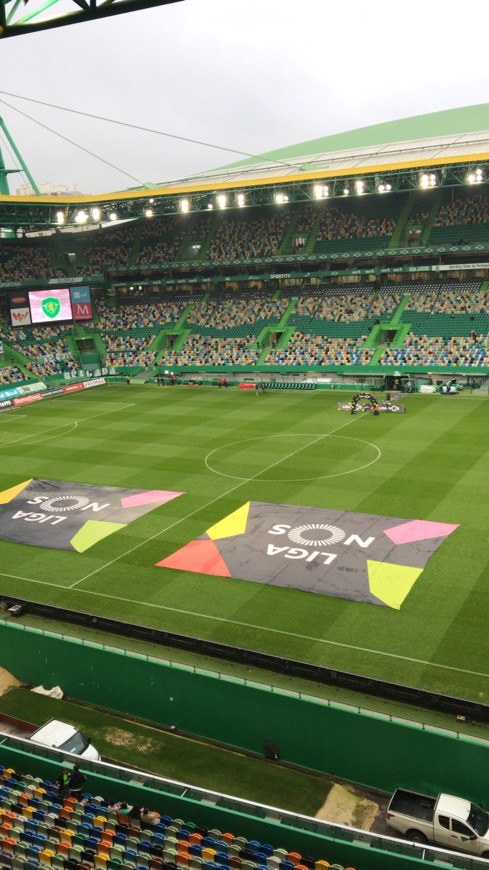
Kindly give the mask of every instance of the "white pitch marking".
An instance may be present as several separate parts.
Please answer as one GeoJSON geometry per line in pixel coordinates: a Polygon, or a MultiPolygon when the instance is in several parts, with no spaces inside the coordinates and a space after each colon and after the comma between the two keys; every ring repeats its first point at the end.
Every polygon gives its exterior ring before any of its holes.
{"type": "MultiPolygon", "coordinates": [[[[0,449],[15,444],[26,441],[26,440],[35,438],[37,440],[29,442],[36,444],[59,436],[57,434],[49,435],[46,437],[38,437],[35,432],[34,434],[19,437],[19,438],[10,440],[0,445],[0,449]]],[[[67,434],[77,428],[77,422],[72,422],[48,429],[47,432],[58,432],[59,429],[68,431],[60,434],[67,434]],[[66,428],[72,426],[71,430],[66,428]]]]}
{"type": "MultiPolygon", "coordinates": [[[[88,420],[120,410],[120,408],[112,408],[96,414],[89,415],[80,420],[65,424],[45,430],[47,432],[56,432],[61,429],[65,429],[69,426],[71,426],[70,432],[77,428],[79,424],[81,424],[88,420]]],[[[46,437],[38,437],[35,432],[34,434],[18,437],[20,438],[13,439],[0,445],[0,449],[18,443],[35,438],[36,440],[30,443],[36,444],[59,436],[56,435],[49,435],[46,437]]],[[[124,407],[128,407],[131,405],[122,405],[122,403],[117,403],[124,407]]]]}
{"type": "Polygon", "coordinates": [[[13,411],[14,409],[8,409],[5,413],[4,411],[5,416],[0,417],[0,422],[8,422],[14,420],[14,421],[23,418],[27,416],[26,414],[20,414],[13,416],[11,416],[7,417],[6,414],[9,414],[11,410],[13,411]]]}
{"type": "MultiPolygon", "coordinates": [[[[363,465],[347,471],[324,475],[317,475],[312,477],[269,479],[261,477],[259,482],[303,482],[328,479],[340,476],[343,476],[364,470],[379,460],[382,454],[380,449],[374,444],[363,439],[354,438],[347,436],[337,436],[329,434],[319,437],[335,437],[353,440],[372,447],[377,453],[374,459],[363,465]]],[[[221,446],[208,453],[204,461],[207,468],[212,472],[218,475],[232,479],[240,480],[244,482],[252,479],[229,474],[218,471],[209,464],[208,460],[215,453],[227,447],[259,440],[266,440],[271,438],[304,437],[316,437],[312,444],[316,443],[317,437],[316,433],[278,433],[280,434],[255,437],[229,443],[221,446]]],[[[303,449],[310,445],[305,445],[303,449]]]]}
{"type": "MultiPolygon", "coordinates": [[[[259,475],[256,474],[244,481],[241,481],[237,484],[185,516],[162,529],[143,541],[83,577],[68,587],[70,589],[87,579],[91,577],[125,557],[171,529],[224,498],[245,484],[252,481],[259,475]]],[[[326,437],[358,421],[361,417],[355,417],[346,423],[338,427],[331,432],[320,435],[313,441],[307,445],[309,447],[326,437]]],[[[283,461],[290,458],[306,448],[301,447],[273,463],[262,471],[268,471],[279,464],[283,461]]]]}
{"type": "Polygon", "coordinates": [[[14,575],[3,572],[0,572],[0,576],[23,581],[27,582],[31,582],[36,584],[52,586],[62,591],[68,588],[60,584],[53,583],[48,581],[44,581],[31,578],[24,577],[19,575],[14,575]]]}
{"type": "MultiPolygon", "coordinates": [[[[441,670],[452,671],[478,677],[489,678],[489,674],[415,658],[340,642],[268,627],[259,626],[222,617],[218,617],[163,605],[126,598],[105,593],[88,590],[78,589],[77,592],[81,593],[142,606],[159,609],[207,620],[241,627],[272,634],[282,635],[316,643],[325,644],[354,651],[413,663],[427,667],[436,668],[441,670]]],[[[0,572],[0,576],[54,587],[60,590],[64,590],[73,588],[52,583],[0,572]]]]}

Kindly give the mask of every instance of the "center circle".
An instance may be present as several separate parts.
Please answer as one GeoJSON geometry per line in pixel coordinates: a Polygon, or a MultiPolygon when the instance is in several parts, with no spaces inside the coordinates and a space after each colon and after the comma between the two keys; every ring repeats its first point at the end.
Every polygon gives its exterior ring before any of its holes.
{"type": "MultiPolygon", "coordinates": [[[[205,458],[205,465],[211,472],[227,478],[244,481],[256,480],[260,482],[303,482],[328,479],[355,473],[364,470],[379,460],[381,456],[381,450],[373,443],[363,439],[342,435],[328,435],[320,436],[316,433],[308,433],[294,434],[289,433],[276,435],[255,437],[227,443],[211,451],[205,458]],[[355,442],[366,446],[371,449],[373,456],[371,460],[348,470],[322,475],[317,475],[309,477],[277,478],[270,478],[262,477],[260,471],[250,477],[235,475],[222,471],[212,465],[211,458],[216,454],[227,449],[248,443],[270,440],[272,438],[300,438],[300,437],[316,439],[309,444],[293,452],[298,453],[304,449],[326,439],[333,438],[355,442]]],[[[267,467],[264,472],[288,459],[293,453],[267,467]]]]}

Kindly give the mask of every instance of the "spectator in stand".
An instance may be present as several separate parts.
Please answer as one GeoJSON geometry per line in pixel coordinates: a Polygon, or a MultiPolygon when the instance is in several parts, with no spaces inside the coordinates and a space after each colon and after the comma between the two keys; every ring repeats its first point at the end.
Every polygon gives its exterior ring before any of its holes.
{"type": "Polygon", "coordinates": [[[87,779],[85,775],[80,769],[78,764],[74,764],[68,783],[70,791],[71,796],[77,798],[78,800],[81,798],[82,788],[85,783],[86,783],[87,779]]]}
{"type": "Polygon", "coordinates": [[[151,811],[147,808],[142,808],[140,816],[140,821],[142,826],[153,826],[159,824],[161,817],[159,813],[155,811],[151,811]]]}

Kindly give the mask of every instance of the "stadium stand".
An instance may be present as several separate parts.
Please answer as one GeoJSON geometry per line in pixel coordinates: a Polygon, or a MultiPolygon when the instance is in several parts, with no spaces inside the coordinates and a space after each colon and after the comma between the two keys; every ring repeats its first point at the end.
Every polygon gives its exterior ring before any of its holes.
{"type": "Polygon", "coordinates": [[[438,211],[429,238],[429,244],[471,244],[489,240],[489,198],[487,194],[480,193],[470,196],[463,196],[459,195],[453,198],[446,197],[438,211]]]}
{"type": "Polygon", "coordinates": [[[222,868],[249,870],[297,870],[344,870],[340,864],[331,865],[322,857],[304,856],[297,850],[274,845],[234,833],[204,826],[195,821],[186,821],[151,809],[144,817],[152,819],[152,824],[141,821],[142,809],[86,792],[80,798],[60,796],[59,787],[52,781],[0,766],[0,866],[15,870],[35,870],[52,867],[58,870],[130,870],[137,867],[143,870],[174,870],[181,867],[197,870],[218,870],[222,868]]]}
{"type": "Polygon", "coordinates": [[[104,231],[100,238],[96,238],[81,249],[84,265],[90,274],[94,274],[124,270],[129,267],[131,254],[135,239],[136,228],[133,226],[104,231]]]}
{"type": "Polygon", "coordinates": [[[188,228],[185,218],[181,216],[180,218],[170,217],[158,217],[144,224],[140,236],[140,246],[135,265],[142,269],[151,269],[162,265],[169,261],[178,259],[178,254],[188,228]]]}
{"type": "Polygon", "coordinates": [[[216,261],[227,259],[257,258],[277,255],[283,242],[290,218],[287,212],[277,215],[275,211],[264,212],[257,218],[244,213],[234,217],[221,217],[209,246],[209,259],[216,261]]]}
{"type": "Polygon", "coordinates": [[[65,270],[56,266],[53,261],[53,254],[47,246],[42,244],[28,244],[24,242],[17,242],[10,241],[7,243],[3,243],[0,252],[0,282],[16,282],[24,280],[36,280],[66,276],[65,270]]]}

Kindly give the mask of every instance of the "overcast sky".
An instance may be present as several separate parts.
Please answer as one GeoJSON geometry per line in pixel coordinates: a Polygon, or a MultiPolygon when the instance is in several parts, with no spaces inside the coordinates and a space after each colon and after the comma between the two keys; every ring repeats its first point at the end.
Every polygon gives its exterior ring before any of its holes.
{"type": "MultiPolygon", "coordinates": [[[[438,0],[412,0],[405,4],[384,0],[186,0],[175,4],[0,41],[1,90],[253,154],[342,131],[402,117],[489,101],[489,66],[487,62],[486,3],[478,0],[458,11],[456,24],[445,3],[438,0]]],[[[140,182],[162,182],[229,163],[240,158],[233,154],[70,114],[0,94],[0,98],[115,165],[116,170],[74,147],[0,102],[0,112],[36,181],[75,186],[83,193],[95,193],[126,189],[140,182]]],[[[12,193],[22,183],[21,176],[13,175],[9,182],[12,193]]],[[[13,166],[3,139],[1,145],[7,167],[13,166]]]]}

